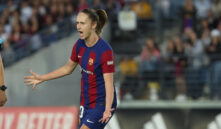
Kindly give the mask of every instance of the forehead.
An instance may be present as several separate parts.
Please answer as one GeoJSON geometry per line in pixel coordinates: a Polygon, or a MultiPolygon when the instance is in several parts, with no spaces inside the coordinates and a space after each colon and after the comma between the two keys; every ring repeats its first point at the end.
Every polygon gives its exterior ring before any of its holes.
{"type": "Polygon", "coordinates": [[[89,18],[87,14],[80,12],[77,17],[77,21],[80,22],[85,22],[89,20],[89,18]]]}

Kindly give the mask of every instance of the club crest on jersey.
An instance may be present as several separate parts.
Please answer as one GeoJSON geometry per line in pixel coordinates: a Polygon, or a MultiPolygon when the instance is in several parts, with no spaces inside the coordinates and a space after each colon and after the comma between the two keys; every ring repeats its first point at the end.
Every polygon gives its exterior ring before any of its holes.
{"type": "Polygon", "coordinates": [[[92,58],[89,58],[89,63],[88,61],[89,65],[93,65],[94,61],[92,58]]]}

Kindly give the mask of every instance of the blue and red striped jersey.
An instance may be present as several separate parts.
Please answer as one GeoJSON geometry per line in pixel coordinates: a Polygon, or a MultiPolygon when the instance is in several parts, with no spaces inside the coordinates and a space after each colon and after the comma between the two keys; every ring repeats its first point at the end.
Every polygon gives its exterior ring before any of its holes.
{"type": "MultiPolygon", "coordinates": [[[[87,47],[85,41],[80,39],[76,42],[72,50],[71,59],[72,61],[77,62],[78,62],[81,68],[81,72],[82,76],[81,81],[81,98],[80,96],[81,101],[81,105],[85,107],[86,108],[95,108],[97,104],[104,105],[105,105],[105,96],[106,96],[104,79],[103,76],[104,73],[111,73],[115,72],[115,66],[114,62],[113,51],[110,45],[107,43],[101,38],[99,38],[99,39],[95,45],[91,47],[87,47]]],[[[113,106],[116,106],[117,102],[116,101],[116,93],[114,89],[114,95],[113,106]]]]}

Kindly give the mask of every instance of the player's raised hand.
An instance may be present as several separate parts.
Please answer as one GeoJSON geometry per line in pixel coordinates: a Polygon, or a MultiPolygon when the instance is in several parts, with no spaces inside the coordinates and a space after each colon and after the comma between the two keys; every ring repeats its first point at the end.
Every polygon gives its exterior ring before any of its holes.
{"type": "Polygon", "coordinates": [[[30,86],[33,85],[32,90],[34,90],[38,84],[39,84],[44,81],[39,75],[31,70],[29,72],[33,75],[27,76],[26,77],[25,75],[24,80],[25,78],[24,83],[26,83],[26,86],[30,86]]]}
{"type": "Polygon", "coordinates": [[[116,109],[112,108],[108,110],[104,110],[106,111],[103,113],[103,118],[99,120],[99,122],[104,123],[104,122],[107,123],[111,117],[112,116],[112,112],[116,109]]]}

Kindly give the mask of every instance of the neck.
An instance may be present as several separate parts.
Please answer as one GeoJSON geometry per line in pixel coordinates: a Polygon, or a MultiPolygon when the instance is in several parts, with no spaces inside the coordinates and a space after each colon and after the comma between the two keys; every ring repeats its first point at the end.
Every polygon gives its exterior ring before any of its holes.
{"type": "Polygon", "coordinates": [[[85,40],[86,44],[89,48],[90,47],[94,46],[97,42],[99,38],[97,34],[93,33],[86,39],[85,40]]]}

